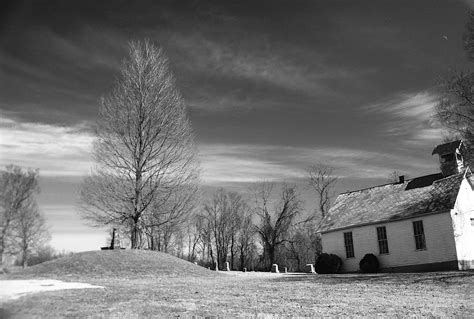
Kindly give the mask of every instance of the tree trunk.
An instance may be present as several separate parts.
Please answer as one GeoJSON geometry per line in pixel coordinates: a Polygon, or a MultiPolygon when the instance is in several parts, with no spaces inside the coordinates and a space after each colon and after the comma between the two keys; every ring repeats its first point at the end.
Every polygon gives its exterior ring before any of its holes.
{"type": "Polygon", "coordinates": [[[4,247],[4,241],[3,237],[0,237],[0,266],[4,265],[3,264],[4,247]]]}
{"type": "Polygon", "coordinates": [[[235,246],[234,241],[235,241],[234,239],[234,235],[232,235],[231,240],[231,258],[230,267],[232,271],[234,268],[234,244],[235,246]]]}
{"type": "Polygon", "coordinates": [[[244,247],[242,244],[240,247],[240,267],[242,271],[244,270],[245,266],[245,264],[244,266],[245,260],[244,247]]]}
{"type": "Polygon", "coordinates": [[[0,266],[2,266],[4,262],[4,261],[5,241],[7,229],[9,222],[8,222],[3,225],[4,226],[0,235],[0,266]]]}
{"type": "Polygon", "coordinates": [[[269,261],[269,265],[268,269],[270,270],[272,266],[275,262],[275,247],[270,245],[268,245],[267,250],[268,257],[269,261]]]}
{"type": "Polygon", "coordinates": [[[25,254],[24,253],[22,260],[22,267],[25,268],[28,266],[28,256],[25,254]]]}
{"type": "Polygon", "coordinates": [[[214,262],[215,260],[213,255],[213,251],[212,247],[209,247],[209,252],[211,263],[213,266],[214,268],[215,266],[214,262]]]}
{"type": "Polygon", "coordinates": [[[131,230],[131,249],[138,249],[139,247],[139,231],[136,220],[134,223],[131,230]]]}
{"type": "Polygon", "coordinates": [[[26,268],[28,264],[28,243],[23,238],[22,251],[22,264],[23,268],[26,268]]]}

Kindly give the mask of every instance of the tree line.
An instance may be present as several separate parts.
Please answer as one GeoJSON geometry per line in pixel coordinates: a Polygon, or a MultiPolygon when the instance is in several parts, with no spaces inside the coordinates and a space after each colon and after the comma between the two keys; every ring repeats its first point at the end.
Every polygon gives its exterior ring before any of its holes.
{"type": "MultiPolygon", "coordinates": [[[[153,238],[143,242],[136,248],[163,251],[213,269],[224,269],[227,261],[233,270],[269,270],[274,262],[293,271],[303,271],[306,263],[312,263],[321,251],[321,243],[316,231],[319,222],[326,211],[308,214],[304,212],[300,193],[295,185],[262,182],[253,184],[244,194],[220,188],[194,202],[194,206],[188,213],[181,215],[181,219],[156,228],[153,238]]],[[[122,227],[122,238],[129,238],[127,227],[122,227]]],[[[333,187],[326,187],[328,193],[333,187]]]]}

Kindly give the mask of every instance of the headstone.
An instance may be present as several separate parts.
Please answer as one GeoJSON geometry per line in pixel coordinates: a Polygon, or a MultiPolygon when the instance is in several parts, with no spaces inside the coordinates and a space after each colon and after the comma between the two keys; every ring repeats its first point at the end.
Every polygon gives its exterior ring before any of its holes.
{"type": "Polygon", "coordinates": [[[271,272],[274,273],[279,273],[278,266],[277,264],[273,264],[271,268],[271,272]]]}
{"type": "Polygon", "coordinates": [[[306,273],[315,273],[314,266],[313,264],[307,264],[305,267],[306,273]]]}
{"type": "Polygon", "coordinates": [[[112,249],[121,249],[121,244],[118,232],[114,227],[113,231],[113,235],[114,239],[112,245],[111,243],[112,249]]]}
{"type": "Polygon", "coordinates": [[[288,268],[286,267],[284,267],[284,273],[287,273],[288,272],[288,268]]]}
{"type": "Polygon", "coordinates": [[[230,271],[230,267],[229,262],[225,262],[225,271],[230,271]]]}
{"type": "Polygon", "coordinates": [[[247,268],[243,268],[243,272],[247,272],[247,268]]]}
{"type": "Polygon", "coordinates": [[[198,263],[196,262],[193,263],[196,265],[198,265],[198,263]]]}

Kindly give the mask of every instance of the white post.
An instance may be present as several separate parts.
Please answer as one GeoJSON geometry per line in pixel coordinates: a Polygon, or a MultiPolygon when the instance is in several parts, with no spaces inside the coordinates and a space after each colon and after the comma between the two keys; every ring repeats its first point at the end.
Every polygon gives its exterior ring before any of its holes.
{"type": "Polygon", "coordinates": [[[272,273],[279,273],[278,266],[277,264],[273,264],[271,270],[272,273]]]}

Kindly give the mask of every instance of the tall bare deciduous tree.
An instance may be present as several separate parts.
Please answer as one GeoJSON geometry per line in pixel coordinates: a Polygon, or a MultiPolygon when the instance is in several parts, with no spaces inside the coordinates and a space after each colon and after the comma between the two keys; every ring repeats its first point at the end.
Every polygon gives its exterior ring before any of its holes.
{"type": "Polygon", "coordinates": [[[94,153],[97,166],[91,175],[84,180],[81,191],[81,214],[95,225],[116,225],[129,228],[132,249],[139,248],[142,241],[143,232],[156,214],[160,215],[159,221],[162,225],[167,222],[166,217],[175,214],[170,212],[169,204],[177,190],[192,189],[198,175],[193,134],[183,99],[177,87],[164,52],[149,41],[131,43],[129,57],[124,61],[119,79],[114,90],[103,98],[96,130],[96,141],[94,147],[94,153]]]}
{"type": "Polygon", "coordinates": [[[38,170],[24,169],[18,166],[8,165],[5,170],[0,172],[0,261],[2,265],[5,252],[9,252],[16,247],[14,240],[15,233],[17,224],[21,211],[25,209],[33,200],[34,194],[39,192],[38,179],[38,170]]]}
{"type": "Polygon", "coordinates": [[[255,227],[252,220],[252,215],[250,210],[245,209],[241,218],[240,229],[237,238],[237,246],[239,257],[239,261],[240,269],[249,268],[249,263],[251,256],[252,249],[254,248],[255,227]]]}
{"type": "Polygon", "coordinates": [[[301,201],[299,200],[295,186],[283,185],[278,203],[273,209],[269,207],[274,185],[267,183],[263,183],[254,188],[255,204],[255,212],[260,218],[260,222],[256,225],[256,229],[262,243],[266,265],[268,269],[275,263],[276,257],[277,249],[288,240],[290,227],[295,218],[300,212],[301,201]]]}
{"type": "Polygon", "coordinates": [[[436,107],[436,111],[435,115],[439,122],[449,130],[462,138],[469,152],[466,159],[469,163],[471,167],[474,166],[474,157],[473,153],[474,147],[474,72],[453,72],[443,80],[440,87],[440,97],[436,107]]]}
{"type": "MultiPolygon", "coordinates": [[[[435,111],[435,116],[443,126],[456,135],[462,138],[468,152],[464,155],[471,168],[474,166],[474,71],[471,69],[460,71],[453,71],[442,79],[439,88],[439,92],[440,96],[435,111]]],[[[474,62],[474,11],[470,9],[468,20],[465,31],[463,35],[464,47],[469,61],[474,62]]]]}
{"type": "Polygon", "coordinates": [[[309,183],[311,187],[315,190],[317,196],[318,208],[322,218],[324,218],[328,212],[330,207],[330,202],[332,194],[337,181],[337,179],[334,175],[334,169],[330,166],[323,164],[319,163],[311,166],[308,171],[309,179],[309,183]]]}
{"type": "Polygon", "coordinates": [[[217,261],[219,268],[222,268],[228,257],[230,257],[231,268],[234,262],[237,245],[237,240],[243,215],[246,210],[246,205],[241,196],[234,192],[228,192],[223,189],[218,189],[213,196],[204,206],[203,216],[207,222],[207,227],[212,231],[210,231],[215,249],[215,257],[211,246],[211,254],[217,261]]]}
{"type": "Polygon", "coordinates": [[[40,212],[34,200],[29,199],[27,203],[20,208],[16,225],[16,230],[15,234],[18,247],[21,254],[21,261],[23,268],[27,267],[30,257],[37,249],[41,248],[50,237],[46,224],[45,218],[40,212]]]}
{"type": "Polygon", "coordinates": [[[290,235],[286,247],[288,251],[287,256],[287,264],[293,271],[304,271],[304,266],[309,263],[313,263],[315,261],[315,257],[320,253],[322,248],[321,246],[320,237],[315,231],[318,228],[313,219],[305,223],[298,224],[290,228],[290,235]]]}

